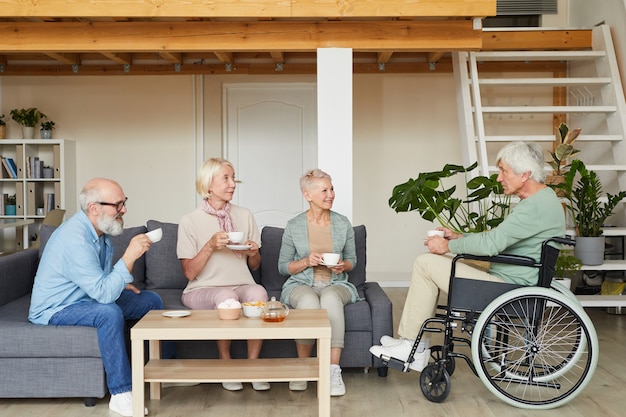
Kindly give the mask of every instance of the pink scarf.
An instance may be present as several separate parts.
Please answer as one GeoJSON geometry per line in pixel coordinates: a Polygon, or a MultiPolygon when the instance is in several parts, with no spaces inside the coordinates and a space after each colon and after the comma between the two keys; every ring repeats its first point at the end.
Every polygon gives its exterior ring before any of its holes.
{"type": "MultiPolygon", "coordinates": [[[[212,215],[217,217],[219,226],[221,231],[230,232],[237,231],[232,219],[230,215],[230,211],[231,207],[230,203],[226,203],[223,209],[219,210],[216,209],[209,204],[207,198],[202,201],[201,209],[208,214],[212,215]]],[[[236,255],[240,258],[242,257],[242,253],[238,251],[235,251],[235,255],[236,255]]]]}

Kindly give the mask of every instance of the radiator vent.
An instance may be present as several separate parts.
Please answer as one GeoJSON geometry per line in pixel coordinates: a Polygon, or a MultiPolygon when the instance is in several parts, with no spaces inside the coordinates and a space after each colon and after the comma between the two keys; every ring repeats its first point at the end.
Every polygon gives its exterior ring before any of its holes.
{"type": "Polygon", "coordinates": [[[514,15],[530,15],[553,14],[557,14],[557,0],[497,0],[497,16],[514,15]]]}

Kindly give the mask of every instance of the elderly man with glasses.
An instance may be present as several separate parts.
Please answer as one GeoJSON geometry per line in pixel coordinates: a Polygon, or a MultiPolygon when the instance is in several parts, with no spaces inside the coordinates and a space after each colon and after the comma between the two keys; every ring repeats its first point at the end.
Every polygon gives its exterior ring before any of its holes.
{"type": "Polygon", "coordinates": [[[120,235],[123,231],[123,217],[126,212],[127,198],[119,184],[109,179],[98,178],[87,182],[79,196],[81,209],[54,232],[45,247],[34,282],[29,317],[30,322],[42,325],[71,326],[88,326],[97,328],[99,345],[111,398],[108,408],[123,416],[132,416],[132,379],[125,339],[125,321],[141,319],[149,310],[163,308],[162,300],[157,294],[149,291],[140,291],[132,285],[133,279],[131,273],[135,261],[150,249],[151,243],[145,233],[132,238],[125,252],[116,264],[112,265],[113,249],[110,236],[120,235]]]}

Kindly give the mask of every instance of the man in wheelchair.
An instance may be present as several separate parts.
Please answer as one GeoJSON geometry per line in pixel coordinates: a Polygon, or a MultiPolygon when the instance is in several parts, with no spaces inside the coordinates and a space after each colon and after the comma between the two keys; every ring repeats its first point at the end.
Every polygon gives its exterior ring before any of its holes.
{"type": "MultiPolygon", "coordinates": [[[[502,185],[505,194],[519,197],[520,201],[500,225],[486,232],[469,234],[458,234],[446,228],[438,228],[444,231],[444,237],[436,236],[429,237],[424,241],[429,253],[418,256],[414,263],[411,281],[398,330],[399,339],[383,335],[380,345],[371,346],[370,351],[373,355],[384,359],[393,358],[406,362],[423,322],[434,316],[440,291],[448,293],[452,258],[445,254],[467,254],[483,256],[493,256],[502,253],[527,256],[536,259],[540,258],[542,243],[555,236],[566,236],[564,211],[555,192],[544,184],[545,176],[543,150],[535,144],[522,142],[513,142],[502,148],[497,156],[498,180],[502,185]]],[[[456,266],[457,276],[478,280],[504,282],[522,285],[536,285],[538,278],[538,269],[508,264],[492,264],[487,272],[459,262],[456,266]]],[[[427,340],[420,343],[409,369],[420,371],[427,365],[429,353],[427,340]]]]}

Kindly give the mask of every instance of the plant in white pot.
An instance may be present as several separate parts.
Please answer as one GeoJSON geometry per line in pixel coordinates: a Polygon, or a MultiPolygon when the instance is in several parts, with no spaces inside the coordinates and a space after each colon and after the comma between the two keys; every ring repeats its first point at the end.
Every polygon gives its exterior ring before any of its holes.
{"type": "Polygon", "coordinates": [[[13,120],[22,126],[22,135],[24,139],[32,139],[34,136],[34,130],[40,120],[46,118],[46,115],[41,112],[36,108],[31,108],[13,109],[9,112],[13,120]]]}
{"type": "Polygon", "coordinates": [[[626,191],[621,191],[615,195],[608,193],[604,196],[601,182],[596,172],[587,169],[583,161],[575,159],[572,163],[569,171],[565,174],[563,183],[557,186],[563,193],[566,200],[565,205],[573,220],[577,235],[574,252],[584,265],[601,265],[604,261],[604,255],[605,241],[602,228],[607,218],[612,215],[616,207],[626,196],[626,191]]]}
{"type": "Polygon", "coordinates": [[[41,139],[50,139],[52,136],[52,130],[53,130],[55,126],[55,122],[46,118],[46,120],[41,123],[40,134],[41,139]]]}

